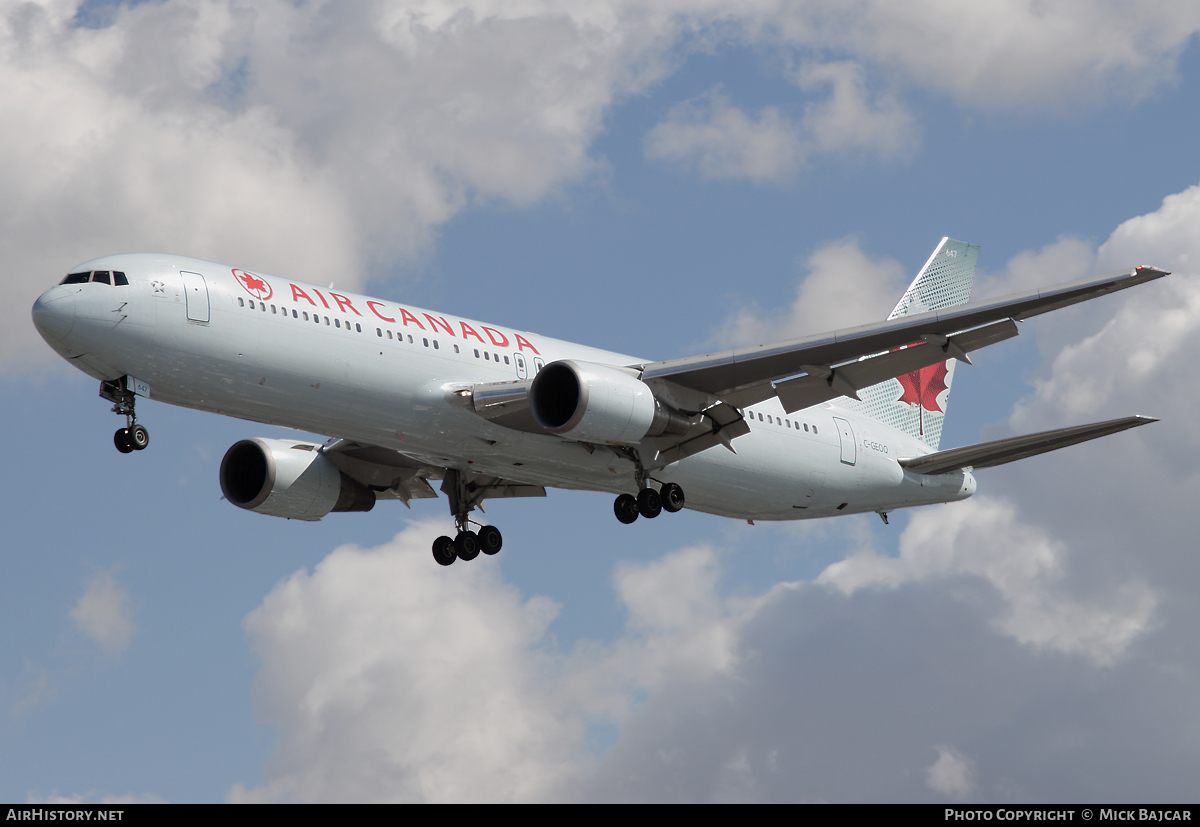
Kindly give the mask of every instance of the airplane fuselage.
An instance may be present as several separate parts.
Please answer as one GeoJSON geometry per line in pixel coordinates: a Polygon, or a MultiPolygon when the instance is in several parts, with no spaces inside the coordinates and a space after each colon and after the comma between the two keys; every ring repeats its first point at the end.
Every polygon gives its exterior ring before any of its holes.
{"type": "MultiPolygon", "coordinates": [[[[177,256],[132,254],[102,257],[78,266],[77,270],[123,272],[129,284],[78,283],[52,287],[34,305],[35,323],[50,345],[77,368],[103,381],[132,376],[147,383],[157,401],[393,449],[418,462],[542,486],[636,494],[635,464],[621,452],[552,435],[512,430],[446,401],[453,388],[533,377],[545,365],[564,359],[622,366],[641,362],[629,356],[360,295],[177,256]]],[[[688,508],[740,519],[784,520],[812,518],[960,500],[973,494],[977,485],[969,470],[928,476],[903,469],[897,460],[931,453],[929,447],[905,433],[829,402],[788,415],[776,398],[742,410],[751,431],[735,441],[736,454],[719,445],[655,471],[654,478],[684,487],[688,508]]]]}

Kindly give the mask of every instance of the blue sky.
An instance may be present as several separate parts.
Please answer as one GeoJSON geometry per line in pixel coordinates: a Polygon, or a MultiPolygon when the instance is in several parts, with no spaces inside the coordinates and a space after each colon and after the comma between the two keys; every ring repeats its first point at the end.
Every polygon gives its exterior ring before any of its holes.
{"type": "Polygon", "coordinates": [[[23,127],[0,138],[6,272],[0,334],[9,443],[0,508],[0,799],[331,800],[1167,801],[1191,796],[1197,760],[1194,501],[1200,234],[1199,14],[1190,3],[1064,4],[1036,15],[1016,1],[949,14],[938,3],[830,5],[612,3],[573,13],[544,4],[255,4],[168,0],[79,17],[71,1],[0,6],[0,112],[23,127]],[[1033,287],[1144,262],[1176,271],[1167,281],[1042,318],[957,372],[942,446],[1136,413],[1163,417],[1157,426],[979,474],[980,494],[966,504],[808,524],[751,526],[696,513],[620,526],[605,495],[566,492],[488,507],[506,542],[498,558],[443,570],[428,557],[428,540],[449,527],[444,499],[297,524],[240,511],[219,500],[217,463],[235,440],[287,431],[149,403],[139,413],[153,434],[150,450],[124,457],[110,443],[116,423],[91,380],[57,360],[29,323],[31,301],[76,263],[111,251],[164,250],[348,288],[656,359],[883,317],[943,234],[981,245],[978,295],[1033,287]]]}

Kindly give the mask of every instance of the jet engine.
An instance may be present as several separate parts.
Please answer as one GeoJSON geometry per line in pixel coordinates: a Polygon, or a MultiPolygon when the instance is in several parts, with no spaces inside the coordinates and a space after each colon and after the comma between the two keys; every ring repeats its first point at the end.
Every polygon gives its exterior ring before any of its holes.
{"type": "Polygon", "coordinates": [[[376,502],[374,492],[344,474],[313,444],[271,439],[247,439],[234,444],[225,454],[220,467],[220,485],[226,499],[241,508],[273,516],[312,521],[319,520],[330,512],[370,511],[376,502]]]}
{"type": "Polygon", "coordinates": [[[689,418],[669,407],[655,397],[650,387],[626,370],[603,364],[563,360],[548,364],[535,376],[530,389],[530,408],[536,423],[547,431],[576,440],[601,443],[634,444],[648,436],[686,433],[691,424],[689,418]]]}

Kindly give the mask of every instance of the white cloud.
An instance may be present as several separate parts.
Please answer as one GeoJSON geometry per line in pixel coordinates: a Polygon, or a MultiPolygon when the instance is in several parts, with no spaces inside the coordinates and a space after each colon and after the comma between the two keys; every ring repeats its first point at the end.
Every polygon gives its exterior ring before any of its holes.
{"type": "Polygon", "coordinates": [[[376,549],[338,548],[310,574],[301,571],[276,588],[246,620],[246,629],[263,664],[254,692],[259,715],[279,726],[279,745],[257,789],[233,788],[231,800],[531,801],[557,797],[574,788],[591,763],[583,744],[588,725],[627,717],[639,694],[683,674],[701,680],[733,669],[728,613],[714,594],[718,570],[711,550],[686,549],[649,564],[620,566],[614,581],[630,615],[628,635],[610,645],[587,645],[567,656],[554,651],[545,632],[558,607],[543,597],[522,599],[487,560],[445,569],[434,566],[427,547],[445,527],[438,521],[413,524],[389,543],[376,549]]]}
{"type": "Polygon", "coordinates": [[[127,592],[116,580],[111,572],[100,572],[89,582],[83,594],[69,613],[80,631],[110,653],[120,653],[127,649],[136,630],[127,592]]]}
{"type": "Polygon", "coordinates": [[[727,318],[714,336],[721,344],[736,345],[758,344],[803,336],[884,319],[898,301],[912,276],[906,277],[902,266],[892,258],[873,259],[861,250],[857,239],[849,238],[821,246],[806,261],[807,274],[798,286],[795,299],[783,314],[765,314],[756,309],[744,308],[727,318]]]}
{"type": "Polygon", "coordinates": [[[814,152],[846,152],[861,150],[885,160],[910,153],[915,148],[918,136],[915,121],[894,95],[885,94],[872,101],[866,90],[865,73],[861,64],[847,61],[820,64],[809,63],[802,65],[796,76],[796,83],[806,92],[827,87],[831,90],[828,99],[806,104],[803,122],[814,152]]]}
{"type": "Polygon", "coordinates": [[[974,762],[950,746],[940,745],[934,747],[939,757],[925,770],[927,786],[934,791],[946,796],[957,799],[964,799],[973,792],[976,784],[975,780],[976,772],[974,762]]]}
{"type": "Polygon", "coordinates": [[[896,588],[908,583],[937,581],[967,575],[980,578],[990,584],[1002,598],[1002,609],[992,618],[996,629],[1034,648],[1084,655],[1101,665],[1115,662],[1138,636],[1151,629],[1157,600],[1154,591],[1142,582],[1122,583],[1091,605],[1076,599],[1060,586],[1069,550],[1044,530],[1025,524],[1011,504],[979,495],[972,500],[947,507],[920,510],[913,515],[899,542],[900,557],[890,558],[871,552],[859,553],[828,567],[816,581],[848,595],[865,588],[896,588]]]}
{"type": "Polygon", "coordinates": [[[806,92],[830,91],[827,98],[807,104],[803,117],[797,122],[774,107],[765,107],[753,118],[735,106],[719,87],[673,107],[645,138],[645,154],[649,159],[670,161],[695,168],[702,177],[713,179],[746,179],[761,183],[782,183],[792,178],[812,154],[864,152],[884,160],[912,151],[917,141],[914,120],[893,95],[871,100],[866,90],[863,67],[850,61],[822,64],[806,64],[796,73],[795,82],[806,92]]]}
{"type": "Polygon", "coordinates": [[[695,167],[702,177],[714,179],[748,179],[760,182],[778,182],[793,175],[803,161],[806,153],[798,126],[774,107],[766,107],[753,119],[732,104],[726,95],[715,89],[699,97],[684,102],[672,108],[665,120],[656,125],[646,137],[645,152],[649,159],[672,161],[695,167]]]}

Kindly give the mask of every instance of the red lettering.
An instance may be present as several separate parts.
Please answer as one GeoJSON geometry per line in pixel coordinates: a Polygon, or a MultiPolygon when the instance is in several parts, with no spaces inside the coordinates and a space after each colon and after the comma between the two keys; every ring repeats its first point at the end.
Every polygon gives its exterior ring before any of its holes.
{"type": "Polygon", "coordinates": [[[309,302],[315,308],[315,304],[312,300],[303,290],[293,284],[291,285],[292,293],[292,299],[295,303],[300,297],[309,302]]]}
{"type": "Polygon", "coordinates": [[[401,315],[401,319],[404,325],[407,326],[409,320],[410,320],[423,330],[425,329],[418,319],[408,311],[403,308],[400,308],[401,315]]]}
{"type": "Polygon", "coordinates": [[[481,326],[481,329],[487,333],[493,344],[499,347],[505,347],[509,344],[507,337],[499,331],[486,326],[481,326]],[[501,339],[498,341],[496,337],[498,335],[501,339]]]}
{"type": "Polygon", "coordinates": [[[396,319],[388,317],[382,315],[376,307],[377,305],[383,306],[379,302],[371,301],[367,301],[366,303],[373,312],[382,320],[394,323],[396,319]]]}
{"type": "Polygon", "coordinates": [[[481,336],[469,325],[460,321],[461,331],[464,339],[469,335],[474,337],[482,343],[486,344],[481,336]]]}
{"type": "Polygon", "coordinates": [[[519,334],[514,334],[517,343],[519,347],[519,350],[527,347],[536,354],[540,355],[539,351],[529,342],[519,334]]]}
{"type": "Polygon", "coordinates": [[[454,335],[450,326],[443,317],[435,318],[426,312],[424,315],[431,325],[431,331],[436,332],[440,326],[445,332],[453,337],[454,335]]]}
{"type": "Polygon", "coordinates": [[[324,305],[328,310],[329,306],[322,294],[314,288],[313,291],[318,297],[322,302],[323,306],[324,305]]]}
{"type": "Polygon", "coordinates": [[[342,295],[331,292],[331,297],[333,297],[337,303],[339,308],[344,313],[347,307],[357,315],[363,315],[353,307],[349,299],[342,295]]]}

